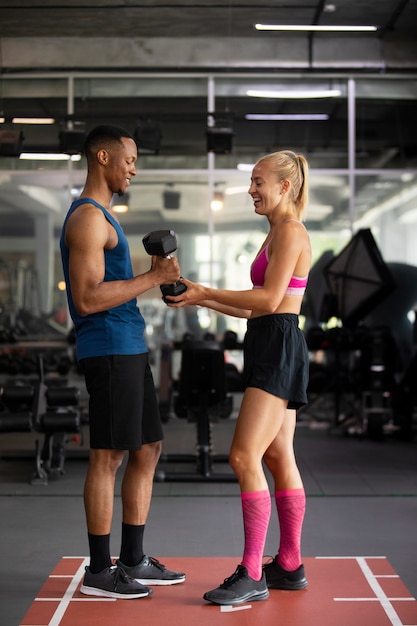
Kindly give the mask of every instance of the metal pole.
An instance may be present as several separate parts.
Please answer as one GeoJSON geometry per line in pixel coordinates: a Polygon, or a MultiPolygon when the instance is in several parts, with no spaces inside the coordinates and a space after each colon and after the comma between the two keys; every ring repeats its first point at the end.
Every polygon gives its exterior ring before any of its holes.
{"type": "Polygon", "coordinates": [[[353,225],[355,214],[355,172],[356,164],[355,160],[356,148],[356,131],[355,88],[355,80],[351,78],[348,81],[348,167],[349,189],[349,219],[351,232],[353,235],[353,225]]]}
{"type": "MultiPolygon", "coordinates": [[[[67,98],[67,112],[68,116],[72,116],[74,113],[74,77],[71,73],[68,77],[67,86],[68,91],[67,98]]],[[[67,161],[68,177],[68,190],[71,201],[71,196],[73,165],[71,157],[67,161]]],[[[73,130],[74,125],[72,119],[67,120],[67,130],[73,130]]]]}
{"type": "MultiPolygon", "coordinates": [[[[74,77],[71,73],[68,77],[67,84],[68,93],[67,94],[67,114],[71,117],[74,113],[74,77]]],[[[67,181],[68,193],[68,207],[72,201],[73,173],[73,163],[70,156],[67,163],[67,171],[68,177],[67,181]]],[[[73,325],[69,310],[68,301],[67,303],[67,309],[66,324],[67,330],[71,329],[73,325]]],[[[67,129],[72,130],[74,126],[72,118],[67,121],[67,129]]]]}
{"type": "MultiPolygon", "coordinates": [[[[209,252],[209,283],[210,287],[213,287],[214,279],[213,275],[214,251],[213,245],[214,237],[214,214],[212,210],[211,205],[214,195],[214,180],[215,156],[213,152],[208,152],[208,197],[209,201],[208,210],[209,215],[208,220],[209,252]]],[[[209,114],[215,112],[215,91],[214,78],[211,76],[208,77],[208,118],[207,122],[209,127],[214,125],[214,117],[209,114]]]]}

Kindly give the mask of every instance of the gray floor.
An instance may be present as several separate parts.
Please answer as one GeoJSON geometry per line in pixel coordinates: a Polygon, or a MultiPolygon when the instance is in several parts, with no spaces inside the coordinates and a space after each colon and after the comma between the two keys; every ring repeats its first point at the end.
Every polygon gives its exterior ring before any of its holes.
{"type": "MultiPolygon", "coordinates": [[[[405,442],[389,437],[383,443],[364,438],[342,436],[329,430],[325,423],[304,418],[296,430],[296,451],[307,494],[307,508],[304,526],[302,552],[305,557],[324,556],[386,556],[413,596],[417,598],[417,440],[405,442]]],[[[33,435],[6,435],[0,438],[0,535],[2,539],[3,566],[0,593],[0,622],[2,626],[15,626],[19,624],[48,575],[63,556],[80,556],[88,553],[82,501],[83,480],[87,464],[86,457],[87,440],[69,444],[64,475],[50,480],[46,486],[29,483],[35,467],[32,456],[33,435]]],[[[238,562],[242,552],[243,534],[238,485],[233,482],[169,482],[155,482],[153,499],[145,537],[145,550],[156,558],[178,556],[236,556],[238,562]]],[[[165,453],[194,453],[196,439],[195,425],[173,418],[165,424],[165,453]]],[[[213,452],[219,455],[227,454],[233,428],[233,418],[213,424],[213,452]]],[[[113,555],[118,554],[121,522],[119,480],[117,486],[112,544],[113,555]]],[[[279,536],[276,516],[273,511],[265,554],[275,554],[279,536]]],[[[184,471],[195,473],[195,465],[166,463],[160,468],[169,472],[184,471]]],[[[227,465],[214,463],[214,471],[229,472],[227,465]]],[[[208,589],[222,581],[207,580],[208,589]]]]}

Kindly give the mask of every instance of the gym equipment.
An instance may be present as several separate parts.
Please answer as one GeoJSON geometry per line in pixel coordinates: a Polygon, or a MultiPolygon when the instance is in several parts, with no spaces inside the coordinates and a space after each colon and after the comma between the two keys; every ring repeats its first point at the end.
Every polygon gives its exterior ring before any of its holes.
{"type": "Polygon", "coordinates": [[[81,429],[81,416],[78,408],[80,393],[77,387],[49,387],[45,384],[43,358],[38,356],[38,378],[34,384],[23,385],[19,384],[6,385],[1,389],[0,432],[32,432],[45,435],[42,446],[38,438],[35,443],[35,472],[31,480],[32,484],[47,484],[49,477],[64,474],[65,449],[68,433],[79,433],[81,429]]]}
{"type": "Polygon", "coordinates": [[[324,270],[330,289],[336,301],[337,315],[342,321],[345,327],[353,328],[395,289],[396,284],[390,271],[385,263],[374,239],[370,229],[362,229],[357,232],[341,252],[328,263],[324,270]]]}
{"type": "Polygon", "coordinates": [[[166,340],[161,342],[160,355],[159,386],[158,395],[160,413],[162,422],[166,422],[169,420],[172,394],[172,364],[173,342],[166,340]]]}
{"type": "MultiPolygon", "coordinates": [[[[171,253],[177,250],[177,241],[175,233],[173,230],[159,230],[148,233],[143,239],[143,244],[147,253],[152,256],[157,256],[170,258],[171,253]]],[[[182,283],[177,281],[176,283],[170,284],[165,284],[160,286],[164,302],[168,302],[165,298],[166,295],[176,296],[181,294],[188,288],[182,283]]]]}
{"type": "Polygon", "coordinates": [[[35,387],[31,385],[16,385],[3,387],[1,391],[1,397],[3,409],[0,413],[0,432],[31,432],[37,419],[37,413],[45,407],[42,403],[42,395],[44,391],[40,384],[35,387]]]}
{"type": "Polygon", "coordinates": [[[79,389],[75,387],[51,387],[46,389],[46,410],[40,417],[38,430],[45,435],[42,448],[40,442],[36,441],[36,472],[32,479],[32,484],[37,483],[47,484],[49,477],[61,475],[64,473],[65,451],[68,433],[79,433],[81,429],[81,418],[79,410],[72,408],[78,406],[80,397],[79,389]]]}
{"type": "MultiPolygon", "coordinates": [[[[340,253],[325,264],[321,261],[319,271],[315,275],[313,290],[307,289],[306,293],[310,305],[316,301],[317,306],[314,315],[315,320],[326,321],[333,315],[339,318],[343,324],[343,328],[332,329],[327,332],[322,348],[334,357],[333,367],[329,377],[335,397],[335,410],[334,425],[337,429],[346,424],[351,418],[340,419],[340,401],[345,392],[356,392],[362,399],[361,409],[362,429],[371,439],[381,439],[387,420],[389,426],[391,421],[391,407],[389,399],[393,389],[393,378],[386,375],[392,368],[393,361],[392,353],[388,356],[390,340],[386,333],[382,333],[377,329],[367,329],[362,325],[366,317],[389,296],[394,293],[397,284],[389,268],[383,259],[370,229],[362,229],[357,232],[340,253]],[[355,381],[353,374],[358,368],[356,364],[352,372],[351,362],[358,351],[362,356],[362,364],[365,369],[355,381]],[[318,289],[320,272],[327,283],[327,290],[322,279],[322,290],[318,289]],[[323,319],[324,313],[328,319],[323,319]]],[[[314,328],[310,328],[310,347],[314,328]]],[[[304,312],[308,311],[308,307],[304,307],[304,312]]]]}
{"type": "Polygon", "coordinates": [[[231,473],[216,473],[211,470],[213,462],[228,462],[228,457],[212,455],[211,431],[212,421],[229,417],[233,406],[232,398],[227,392],[224,353],[220,345],[214,341],[185,341],[182,348],[181,367],[178,395],[174,403],[177,416],[186,418],[191,422],[195,422],[197,433],[196,455],[162,455],[160,462],[194,462],[196,466],[196,472],[172,473],[157,470],[155,480],[159,482],[169,481],[186,482],[236,482],[236,477],[231,473]]]}

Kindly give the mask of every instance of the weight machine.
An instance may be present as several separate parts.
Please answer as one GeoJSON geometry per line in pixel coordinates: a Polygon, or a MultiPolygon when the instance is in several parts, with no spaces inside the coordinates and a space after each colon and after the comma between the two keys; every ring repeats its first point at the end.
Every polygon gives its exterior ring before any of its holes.
{"type": "Polygon", "coordinates": [[[195,463],[195,472],[167,472],[158,468],[154,479],[159,482],[169,481],[186,482],[236,482],[236,477],[231,473],[225,473],[213,472],[213,466],[215,462],[227,463],[228,457],[213,454],[211,437],[212,423],[220,418],[228,418],[233,408],[233,398],[227,393],[226,372],[223,348],[217,342],[210,340],[195,341],[191,340],[183,342],[181,357],[181,366],[178,393],[174,400],[174,408],[176,415],[189,421],[195,423],[197,436],[196,453],[185,455],[178,454],[162,455],[159,462],[195,463]]]}

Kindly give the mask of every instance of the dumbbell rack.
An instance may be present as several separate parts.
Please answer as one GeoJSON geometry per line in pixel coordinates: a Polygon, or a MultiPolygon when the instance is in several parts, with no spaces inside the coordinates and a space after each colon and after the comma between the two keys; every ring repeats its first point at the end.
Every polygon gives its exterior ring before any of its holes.
{"type": "Polygon", "coordinates": [[[5,408],[0,413],[0,432],[31,432],[43,435],[43,445],[38,438],[35,443],[35,471],[30,480],[31,484],[48,484],[49,477],[58,476],[64,472],[65,450],[68,433],[79,433],[81,429],[81,414],[78,408],[80,393],[77,387],[48,387],[45,383],[42,357],[38,356],[38,376],[35,384],[15,385],[4,385],[1,390],[1,400],[5,408]]]}

